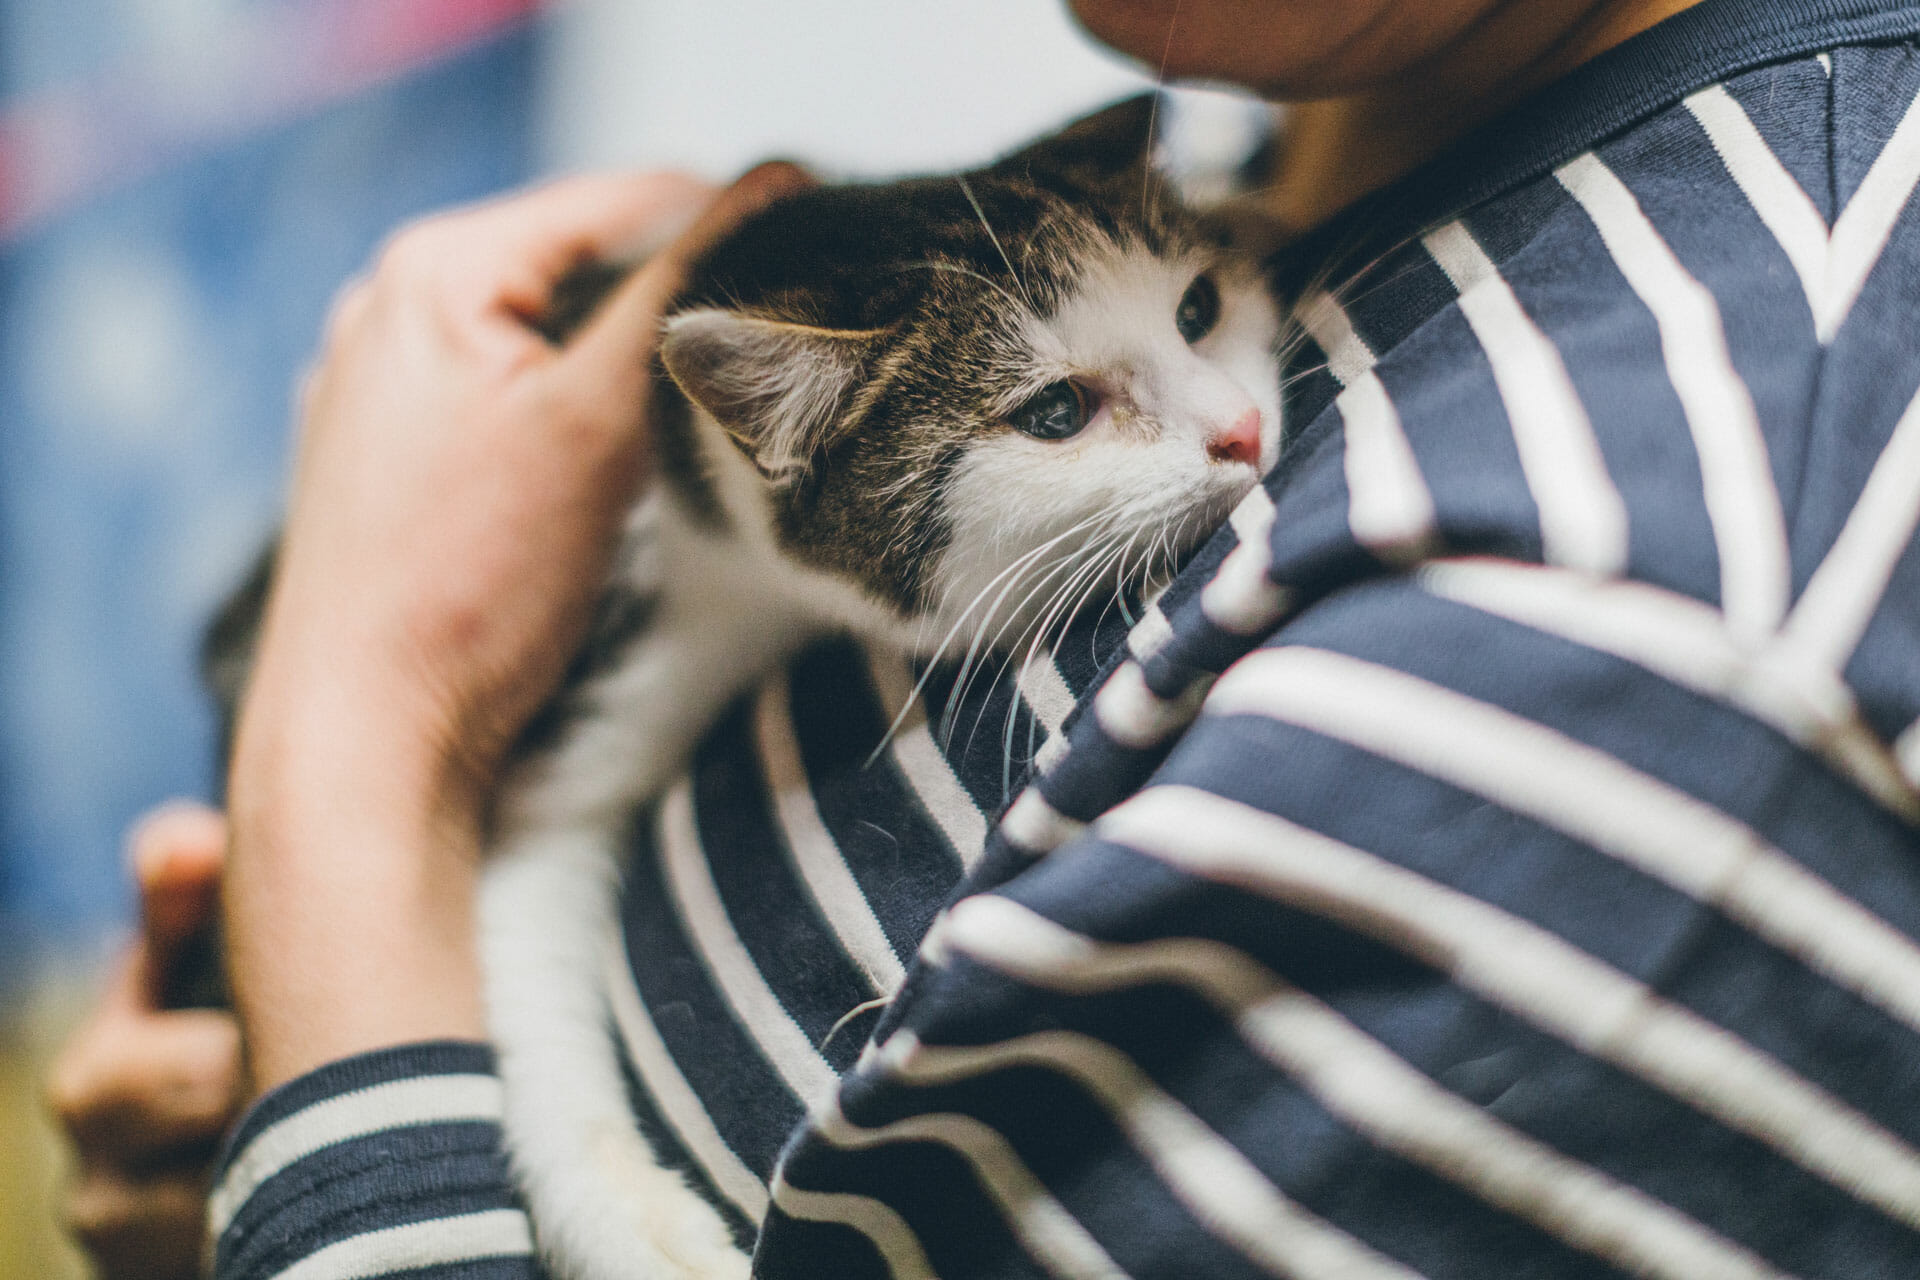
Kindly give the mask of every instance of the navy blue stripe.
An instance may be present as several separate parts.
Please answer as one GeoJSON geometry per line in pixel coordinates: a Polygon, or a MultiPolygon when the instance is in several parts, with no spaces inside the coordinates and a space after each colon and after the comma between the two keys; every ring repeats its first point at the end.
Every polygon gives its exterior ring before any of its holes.
{"type": "Polygon", "coordinates": [[[693,765],[693,793],[696,822],[705,860],[734,929],[765,982],[805,1034],[839,1071],[847,1070],[857,1055],[859,1043],[845,1036],[827,1037],[841,1017],[876,994],[842,950],[789,857],[782,854],[784,843],[755,749],[750,708],[744,705],[729,713],[700,747],[693,765]]]}
{"type": "Polygon", "coordinates": [[[1535,561],[1542,557],[1536,505],[1522,472],[1506,411],[1483,348],[1457,306],[1438,312],[1382,362],[1377,372],[1396,405],[1409,444],[1431,491],[1436,514],[1450,548],[1535,561]]]}
{"type": "MultiPolygon", "coordinates": [[[[1780,161],[1814,203],[1829,227],[1839,212],[1830,147],[1834,121],[1830,103],[1835,80],[1811,57],[1762,68],[1730,79],[1725,86],[1780,161]]],[[[1842,51],[1832,57],[1837,72],[1843,59],[1880,56],[1877,51],[1842,51]]],[[[1853,69],[1850,65],[1844,74],[1851,77],[1853,69]]]]}
{"type": "Polygon", "coordinates": [[[1631,663],[1434,596],[1385,582],[1343,595],[1338,605],[1301,618],[1288,635],[1291,643],[1323,647],[1402,670],[1548,727],[1729,814],[1910,937],[1920,936],[1920,864],[1915,833],[1821,761],[1741,711],[1672,684],[1631,663]]]}
{"type": "Polygon", "coordinates": [[[351,1237],[391,1227],[497,1209],[520,1207],[509,1189],[509,1176],[497,1125],[415,1126],[332,1147],[279,1173],[248,1200],[221,1240],[222,1266],[242,1274],[271,1275],[326,1246],[351,1237]]]}
{"type": "MultiPolygon", "coordinates": [[[[726,1224],[736,1246],[746,1253],[751,1253],[757,1236],[757,1224],[749,1220],[732,1201],[726,1198],[708,1176],[704,1167],[681,1143],[677,1133],[657,1108],[639,1078],[629,1057],[624,1052],[619,1055],[619,1068],[635,1123],[658,1164],[679,1173],[691,1188],[716,1210],[726,1224]]],[[[611,1043],[620,1043],[619,1030],[609,1027],[611,1043]]]]}
{"type": "MultiPolygon", "coordinates": [[[[825,1186],[882,1201],[907,1221],[939,1277],[993,1277],[998,1280],[1046,1280],[1047,1273],[1027,1257],[999,1211],[980,1187],[966,1161],[949,1146],[922,1142],[904,1142],[850,1155],[822,1144],[791,1154],[785,1167],[789,1182],[798,1187],[825,1186]]],[[[842,1240],[831,1239],[810,1275],[840,1277],[842,1240]]],[[[768,1221],[762,1253],[790,1251],[784,1221],[768,1221]]]]}
{"type": "MultiPolygon", "coordinates": [[[[1009,887],[1008,893],[1081,932],[1119,943],[1162,937],[1206,937],[1231,945],[1322,1000],[1419,1069],[1529,1135],[1666,1201],[1793,1269],[1810,1260],[1801,1228],[1810,1227],[1863,1255],[1920,1258],[1920,1238],[1781,1157],[1764,1144],[1728,1129],[1657,1089],[1519,1021],[1389,946],[1294,908],[1195,879],[1118,846],[1081,849],[1071,868],[1050,869],[1009,887]]],[[[1239,1110],[1261,1069],[1253,1058],[1203,1073],[1192,1046],[1207,1042],[1209,1012],[1185,992],[1145,989],[1032,1009],[1035,1025],[1067,1025],[1120,1047],[1206,1117],[1245,1135],[1258,1131],[1239,1110]]],[[[1722,926],[1719,939],[1702,940],[1668,963],[1674,985],[1664,993],[1687,1004],[1699,995],[1754,1022],[1754,996],[1765,991],[1768,1003],[1796,1005],[1809,985],[1805,975],[1780,983],[1733,929],[1722,926]],[[1718,989],[1730,978],[1741,1001],[1718,989]]],[[[1273,1133],[1312,1131],[1311,1119],[1275,1114],[1264,1126],[1273,1133]]],[[[1813,1034],[1843,1020],[1816,1008],[1805,1019],[1813,1034]]],[[[1531,851],[1522,845],[1501,850],[1506,860],[1518,864],[1531,851]]],[[[1891,1067],[1899,1061],[1882,1046],[1878,1058],[1891,1067]]],[[[987,1029],[961,1024],[956,1035],[987,1029]]]]}
{"type": "Polygon", "coordinates": [[[839,1223],[825,1223],[790,1217],[776,1206],[770,1207],[762,1233],[762,1246],[756,1254],[753,1272],[754,1280],[816,1280],[825,1275],[839,1280],[894,1280],[889,1268],[867,1237],[852,1228],[839,1223]]]}
{"type": "Polygon", "coordinates": [[[1838,210],[1847,207],[1899,121],[1920,91],[1920,56],[1910,43],[1914,30],[1903,32],[1910,39],[1888,47],[1844,49],[1834,54],[1834,74],[1831,89],[1835,136],[1831,157],[1838,210]]]}
{"type": "Polygon", "coordinates": [[[1777,492],[1793,495],[1805,465],[1807,410],[1814,400],[1822,362],[1803,288],[1784,253],[1727,172],[1702,128],[1689,113],[1678,112],[1654,121],[1600,150],[1601,156],[1629,188],[1684,267],[1714,294],[1733,363],[1752,397],[1766,443],[1777,492]],[[1711,222],[1698,217],[1703,198],[1725,206],[1711,222]]]}
{"type": "Polygon", "coordinates": [[[225,1141],[216,1167],[222,1172],[266,1128],[320,1101],[392,1081],[441,1074],[495,1074],[494,1052],[489,1044],[463,1041],[428,1041],[368,1052],[325,1065],[266,1094],[250,1108],[225,1141]]]}
{"type": "MultiPolygon", "coordinates": [[[[1275,266],[1290,292],[1334,261],[1356,264],[1539,176],[1699,88],[1747,70],[1840,46],[1910,38],[1920,31],[1920,6],[1888,0],[1706,0],[1583,65],[1499,116],[1391,186],[1358,203],[1314,233],[1290,245],[1275,266]]],[[[1863,84],[1862,96],[1877,90],[1863,84]]]]}
{"type": "Polygon", "coordinates": [[[791,708],[795,732],[815,805],[867,901],[902,961],[910,959],[939,905],[960,877],[961,863],[938,826],[923,811],[887,754],[873,755],[892,721],[867,682],[864,657],[851,643],[841,642],[817,648],[795,662],[790,672],[791,708]]]}
{"type": "Polygon", "coordinates": [[[1914,656],[1920,649],[1920,581],[1920,547],[1910,540],[1898,563],[1882,607],[1877,610],[1858,649],[1846,666],[1846,680],[1860,694],[1869,724],[1890,742],[1920,718],[1920,692],[1912,680],[1914,656]]]}
{"type": "MultiPolygon", "coordinates": [[[[1524,195],[1542,221],[1523,245],[1509,251],[1489,230],[1504,223],[1503,217],[1475,217],[1467,224],[1496,262],[1527,314],[1560,350],[1568,373],[1593,426],[1606,466],[1628,512],[1628,575],[1718,605],[1721,575],[1712,529],[1707,517],[1699,459],[1678,398],[1666,377],[1648,375],[1665,363],[1659,330],[1610,257],[1591,222],[1559,183],[1550,179],[1531,186],[1524,195]]],[[[1798,292],[1797,280],[1781,261],[1785,284],[1798,292]]]]}
{"type": "Polygon", "coordinates": [[[1325,410],[1343,389],[1327,365],[1328,355],[1303,331],[1295,330],[1287,340],[1291,345],[1282,364],[1283,454],[1297,436],[1301,428],[1325,410]]]}
{"type": "Polygon", "coordinates": [[[391,1280],[541,1280],[546,1274],[533,1256],[483,1259],[390,1273],[391,1280]]]}
{"type": "MultiPolygon", "coordinates": [[[[1474,795],[1306,730],[1253,717],[1215,720],[1171,756],[1161,780],[1209,787],[1383,856],[1546,928],[1715,1021],[1914,1141],[1920,1141],[1920,1119],[1909,1105],[1920,1048],[1913,1031],[1692,899],[1620,862],[1474,795]],[[1272,760],[1286,760],[1285,786],[1276,786],[1272,760]]],[[[1914,898],[1915,862],[1893,823],[1771,734],[1713,706],[1701,706],[1695,720],[1745,737],[1749,749],[1735,753],[1714,742],[1713,727],[1666,741],[1675,758],[1718,762],[1721,771],[1781,801],[1767,810],[1794,817],[1770,831],[1786,844],[1820,844],[1826,870],[1856,873],[1828,877],[1861,896],[1914,898]]],[[[1569,703],[1617,706],[1633,723],[1685,723],[1668,703],[1688,697],[1644,675],[1635,683],[1559,681],[1557,687],[1569,703]]],[[[1501,643],[1486,635],[1474,646],[1494,669],[1537,673],[1523,684],[1539,687],[1538,650],[1559,643],[1537,636],[1537,646],[1501,643]]],[[[1443,649],[1459,641],[1430,613],[1425,629],[1443,649]]],[[[1608,661],[1588,654],[1588,675],[1608,661]]]]}
{"type": "MultiPolygon", "coordinates": [[[[942,985],[957,999],[914,1027],[927,1044],[974,1043],[1032,1031],[1072,1029],[1114,1046],[1246,1156],[1281,1191],[1328,1221],[1431,1276],[1485,1276],[1495,1259],[1520,1267],[1514,1274],[1612,1278],[1619,1274],[1418,1166],[1376,1147],[1250,1050],[1232,1026],[1198,996],[1170,986],[1147,986],[1120,993],[1079,998],[1033,989],[962,959],[953,964],[942,985]],[[1017,1020],[950,1016],[967,1004],[1020,1011],[1017,1020]]],[[[943,1087],[893,1089],[865,1109],[852,1089],[845,1100],[849,1115],[868,1125],[882,1123],[902,1112],[957,1112],[975,1117],[1007,1136],[1028,1165],[1133,1275],[1257,1275],[1259,1271],[1204,1231],[1084,1088],[1063,1073],[1037,1067],[1010,1066],[943,1087]]],[[[1360,967],[1346,978],[1423,1011],[1419,988],[1424,972],[1381,951],[1383,967],[1360,967]]],[[[1216,906],[1233,911],[1227,895],[1216,895],[1216,906]]]]}
{"type": "Polygon", "coordinates": [[[804,1113],[801,1105],[736,1020],[693,949],[674,910],[660,864],[661,855],[651,816],[635,823],[621,905],[624,940],[636,987],[665,1045],[714,1122],[724,1141],[758,1177],[770,1178],[782,1140],[804,1113]]]}
{"type": "Polygon", "coordinates": [[[1046,734],[1016,691],[1014,673],[1004,659],[984,654],[962,684],[958,661],[943,662],[932,669],[925,682],[923,696],[931,735],[968,794],[984,813],[997,814],[1012,798],[1015,781],[1024,775],[1032,757],[1024,752],[1030,742],[1036,748],[1046,734]],[[1011,741],[1019,754],[1011,760],[1003,753],[1003,743],[1011,741]]]}

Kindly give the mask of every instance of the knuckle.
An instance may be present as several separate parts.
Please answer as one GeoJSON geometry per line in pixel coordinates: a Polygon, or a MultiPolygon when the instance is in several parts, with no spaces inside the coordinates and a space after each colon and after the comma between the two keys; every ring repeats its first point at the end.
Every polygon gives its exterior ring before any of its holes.
{"type": "Polygon", "coordinates": [[[99,1179],[89,1178],[71,1188],[62,1204],[60,1213],[62,1224],[68,1233],[91,1247],[109,1238],[125,1227],[131,1217],[126,1196],[118,1189],[104,1185],[99,1179]]]}
{"type": "Polygon", "coordinates": [[[452,225],[451,215],[442,214],[423,218],[402,226],[391,235],[379,254],[375,271],[376,278],[396,278],[411,280],[434,275],[444,259],[452,225]]]}

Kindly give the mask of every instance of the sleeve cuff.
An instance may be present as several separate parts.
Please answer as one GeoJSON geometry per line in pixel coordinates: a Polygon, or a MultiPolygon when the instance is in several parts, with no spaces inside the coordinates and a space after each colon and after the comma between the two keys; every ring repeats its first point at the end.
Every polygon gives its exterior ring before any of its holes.
{"type": "Polygon", "coordinates": [[[502,1146],[502,1093],[488,1045],[465,1042],[432,1042],[380,1050],[331,1064],[267,1094],[246,1114],[224,1148],[208,1213],[220,1280],[272,1276],[296,1268],[296,1274],[373,1276],[403,1271],[427,1275],[534,1274],[528,1220],[514,1198],[502,1146]]]}

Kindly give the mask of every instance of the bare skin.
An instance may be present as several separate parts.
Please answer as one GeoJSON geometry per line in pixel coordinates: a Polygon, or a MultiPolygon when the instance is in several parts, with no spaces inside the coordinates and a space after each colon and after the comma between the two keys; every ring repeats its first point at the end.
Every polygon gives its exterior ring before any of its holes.
{"type": "MultiPolygon", "coordinates": [[[[235,759],[233,833],[225,906],[237,1008],[251,1059],[242,1085],[236,1025],[221,1014],[157,1013],[152,978],[177,934],[165,908],[148,913],[143,944],[57,1071],[50,1092],[83,1157],[69,1212],[108,1277],[188,1275],[157,1264],[199,1244],[199,1165],[154,1178],[145,1154],[218,1135],[237,1100],[356,1051],[440,1036],[481,1036],[479,981],[471,939],[473,884],[487,794],[508,741],[556,683],[610,554],[619,516],[646,477],[645,375],[662,311],[677,273],[696,248],[799,175],[778,168],[751,175],[622,292],[565,352],[550,351],[524,326],[568,264],[691,216],[710,195],[679,178],[600,179],[441,217],[399,235],[369,278],[344,294],[307,395],[284,567],[235,759]]],[[[1506,105],[1698,0],[1070,0],[1092,34],[1169,75],[1235,80],[1296,107],[1270,211],[1303,230],[1406,172],[1506,105]]],[[[203,909],[218,857],[193,880],[203,909]]]]}

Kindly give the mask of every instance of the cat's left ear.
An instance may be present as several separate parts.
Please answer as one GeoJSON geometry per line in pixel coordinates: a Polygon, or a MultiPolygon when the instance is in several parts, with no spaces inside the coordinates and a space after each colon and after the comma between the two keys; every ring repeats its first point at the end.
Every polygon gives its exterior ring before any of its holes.
{"type": "Polygon", "coordinates": [[[767,319],[718,308],[705,308],[677,315],[668,322],[660,353],[668,372],[688,398],[712,415],[767,473],[777,475],[802,468],[837,437],[853,393],[867,373],[878,335],[872,331],[843,331],[767,319]]]}
{"type": "Polygon", "coordinates": [[[1137,170],[1149,160],[1157,94],[1150,92],[1120,101],[1072,123],[1062,130],[1037,141],[999,161],[993,168],[1017,173],[1043,172],[1115,177],[1137,170]]]}

